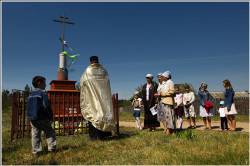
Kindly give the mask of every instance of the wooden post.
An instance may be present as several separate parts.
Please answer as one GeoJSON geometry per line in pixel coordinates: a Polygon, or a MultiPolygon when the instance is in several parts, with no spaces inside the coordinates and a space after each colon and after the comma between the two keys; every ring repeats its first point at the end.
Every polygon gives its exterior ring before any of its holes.
{"type": "Polygon", "coordinates": [[[58,124],[58,131],[60,137],[60,93],[58,93],[58,122],[59,126],[58,124]]]}
{"type": "Polygon", "coordinates": [[[16,113],[17,115],[16,106],[16,93],[13,93],[12,102],[12,114],[11,129],[11,143],[14,139],[15,130],[18,125],[17,121],[16,120],[16,113]]]}
{"type": "Polygon", "coordinates": [[[24,138],[24,134],[25,122],[25,94],[23,91],[23,106],[22,119],[22,138],[24,138]]]}
{"type": "Polygon", "coordinates": [[[20,94],[18,91],[18,101],[17,112],[16,116],[17,114],[17,123],[16,136],[17,140],[18,138],[18,134],[19,126],[21,126],[19,123],[19,118],[20,104],[20,94]]]}
{"type": "MultiPolygon", "coordinates": [[[[30,128],[30,121],[28,119],[27,126],[27,132],[28,132],[27,136],[29,139],[30,134],[30,130],[29,132],[30,128]]],[[[30,94],[29,92],[29,94],[28,97],[30,94]]]]}
{"type": "Polygon", "coordinates": [[[118,102],[118,93],[116,93],[116,114],[117,124],[116,128],[117,126],[117,134],[119,134],[119,115],[118,102]]]}

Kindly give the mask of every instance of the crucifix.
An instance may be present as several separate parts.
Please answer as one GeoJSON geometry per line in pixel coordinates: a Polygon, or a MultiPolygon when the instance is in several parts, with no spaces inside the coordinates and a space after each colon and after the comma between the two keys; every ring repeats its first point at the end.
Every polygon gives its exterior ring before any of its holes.
{"type": "Polygon", "coordinates": [[[72,25],[76,23],[65,21],[65,20],[69,18],[65,16],[65,12],[62,17],[61,15],[60,18],[64,19],[62,20],[58,20],[54,19],[53,21],[63,23],[63,38],[61,38],[63,39],[59,38],[62,42],[62,52],[64,52],[64,44],[67,48],[69,46],[67,45],[66,44],[66,43],[64,39],[65,27],[65,23],[69,24],[73,24],[72,25]]]}

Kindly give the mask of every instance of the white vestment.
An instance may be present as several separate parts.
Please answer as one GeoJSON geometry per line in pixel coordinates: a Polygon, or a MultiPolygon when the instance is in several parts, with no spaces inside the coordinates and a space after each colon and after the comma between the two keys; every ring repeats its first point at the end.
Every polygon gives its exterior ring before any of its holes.
{"type": "Polygon", "coordinates": [[[115,129],[115,125],[113,108],[111,92],[110,83],[107,71],[106,70],[101,64],[91,64],[91,65],[87,67],[80,80],[80,88],[81,86],[80,94],[80,102],[81,110],[83,117],[87,120],[91,122],[94,127],[102,131],[112,131],[115,129]]]}

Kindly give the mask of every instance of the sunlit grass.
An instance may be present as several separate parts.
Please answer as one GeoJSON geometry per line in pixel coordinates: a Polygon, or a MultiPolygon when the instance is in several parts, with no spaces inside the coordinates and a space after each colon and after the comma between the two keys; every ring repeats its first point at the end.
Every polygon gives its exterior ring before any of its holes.
{"type": "Polygon", "coordinates": [[[87,135],[73,136],[57,137],[57,152],[48,154],[46,140],[43,138],[43,146],[44,154],[37,158],[33,157],[31,150],[31,142],[28,138],[10,143],[10,119],[3,115],[2,144],[2,161],[3,165],[37,165],[41,164],[46,165],[249,165],[249,133],[228,131],[224,132],[213,130],[191,130],[190,133],[183,131],[170,136],[163,133],[161,128],[154,132],[148,132],[148,130],[137,130],[136,128],[120,127],[120,135],[115,135],[105,140],[101,140],[91,141],[87,135]]]}

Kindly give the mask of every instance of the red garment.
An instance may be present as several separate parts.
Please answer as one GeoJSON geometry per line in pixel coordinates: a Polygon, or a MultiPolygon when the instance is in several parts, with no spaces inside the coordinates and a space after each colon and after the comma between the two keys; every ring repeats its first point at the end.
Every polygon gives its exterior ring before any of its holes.
{"type": "Polygon", "coordinates": [[[208,100],[205,104],[205,108],[208,114],[209,112],[209,111],[212,107],[213,109],[213,106],[211,102],[209,101],[208,100]]]}

